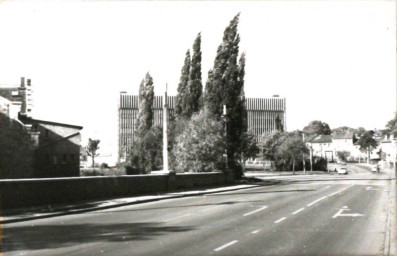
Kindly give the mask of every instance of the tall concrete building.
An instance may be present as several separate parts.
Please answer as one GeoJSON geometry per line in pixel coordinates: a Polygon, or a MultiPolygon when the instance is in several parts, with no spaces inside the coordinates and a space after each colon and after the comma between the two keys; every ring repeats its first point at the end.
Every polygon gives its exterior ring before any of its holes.
{"type": "MultiPolygon", "coordinates": [[[[252,131],[256,136],[258,141],[263,133],[269,133],[276,129],[277,126],[282,126],[285,131],[286,129],[286,99],[275,96],[268,98],[246,98],[247,117],[248,129],[252,131]]],[[[125,92],[121,92],[119,97],[118,116],[118,157],[119,161],[125,160],[129,150],[132,146],[134,138],[134,133],[136,126],[136,119],[138,115],[138,111],[139,99],[138,95],[129,94],[125,92]]],[[[163,96],[155,96],[152,108],[153,110],[153,125],[158,125],[162,126],[163,120],[163,96]]],[[[168,116],[174,116],[174,111],[176,99],[176,96],[167,96],[168,116]]]]}

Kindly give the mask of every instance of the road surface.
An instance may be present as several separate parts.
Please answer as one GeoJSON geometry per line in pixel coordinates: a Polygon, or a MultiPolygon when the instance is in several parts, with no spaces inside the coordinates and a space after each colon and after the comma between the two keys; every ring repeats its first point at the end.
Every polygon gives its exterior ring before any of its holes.
{"type": "Polygon", "coordinates": [[[388,251],[390,222],[388,218],[391,196],[390,192],[391,184],[390,173],[376,174],[363,170],[343,176],[333,174],[295,177],[281,177],[282,183],[275,185],[222,193],[160,201],[93,212],[23,222],[3,225],[3,255],[118,255],[259,255],[383,255],[388,251]]]}

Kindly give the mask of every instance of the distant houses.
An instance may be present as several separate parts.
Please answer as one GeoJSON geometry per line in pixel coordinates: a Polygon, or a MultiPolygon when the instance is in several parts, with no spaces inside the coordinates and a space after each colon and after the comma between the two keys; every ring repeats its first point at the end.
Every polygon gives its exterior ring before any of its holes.
{"type": "Polygon", "coordinates": [[[25,79],[21,77],[21,82],[19,87],[5,86],[0,87],[0,112],[8,116],[11,121],[19,123],[30,136],[32,145],[32,157],[33,155],[32,167],[33,171],[25,178],[36,177],[62,177],[79,176],[80,158],[80,148],[81,136],[80,132],[83,128],[82,126],[72,125],[68,124],[36,119],[32,117],[32,107],[33,109],[32,99],[31,80],[27,79],[27,86],[25,86],[25,79]]]}
{"type": "MultiPolygon", "coordinates": [[[[336,131],[329,135],[307,135],[305,139],[306,146],[312,151],[313,156],[323,157],[330,161],[336,161],[340,160],[342,154],[346,157],[348,161],[366,162],[367,158],[367,153],[360,151],[360,147],[357,143],[359,136],[351,131],[336,131]]],[[[397,149],[396,139],[391,135],[380,135],[377,132],[375,138],[378,143],[378,147],[371,150],[370,155],[370,161],[375,162],[381,161],[385,165],[391,167],[395,165],[397,149]]]]}

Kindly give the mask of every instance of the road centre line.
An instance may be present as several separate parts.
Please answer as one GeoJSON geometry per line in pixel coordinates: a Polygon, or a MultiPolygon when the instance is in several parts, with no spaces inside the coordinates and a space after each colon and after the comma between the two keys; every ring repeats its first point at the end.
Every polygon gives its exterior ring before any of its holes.
{"type": "Polygon", "coordinates": [[[265,209],[268,207],[266,206],[264,206],[260,208],[251,212],[245,214],[242,216],[247,216],[255,213],[265,209]]]}
{"type": "Polygon", "coordinates": [[[347,187],[335,192],[328,195],[328,196],[332,196],[336,194],[340,193],[349,188],[354,185],[352,183],[351,185],[347,187]]]}
{"type": "Polygon", "coordinates": [[[301,208],[296,211],[292,213],[294,215],[304,210],[306,208],[301,208]]]}
{"type": "Polygon", "coordinates": [[[215,249],[213,250],[216,251],[220,251],[226,248],[227,247],[228,247],[238,242],[238,240],[233,240],[235,241],[232,241],[226,244],[215,249]]]}
{"type": "Polygon", "coordinates": [[[311,206],[320,201],[328,197],[329,196],[326,196],[322,197],[308,204],[307,206],[311,206]]]}
{"type": "Polygon", "coordinates": [[[282,217],[282,218],[274,222],[274,223],[278,223],[283,221],[288,218],[284,217],[282,217]]]}

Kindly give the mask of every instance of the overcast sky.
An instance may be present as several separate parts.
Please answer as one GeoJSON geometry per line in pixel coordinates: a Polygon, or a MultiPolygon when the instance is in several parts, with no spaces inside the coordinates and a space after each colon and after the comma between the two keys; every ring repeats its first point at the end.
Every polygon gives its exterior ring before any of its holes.
{"type": "Polygon", "coordinates": [[[381,128],[392,118],[396,108],[396,9],[394,1],[204,1],[200,2],[184,1],[159,2],[151,1],[0,1],[0,84],[18,84],[21,77],[31,78],[34,91],[34,118],[70,123],[84,126],[82,145],[86,144],[89,137],[101,140],[102,152],[117,154],[117,108],[119,91],[127,91],[137,93],[140,82],[148,70],[153,76],[156,94],[162,94],[168,82],[169,94],[175,94],[186,49],[191,48],[197,33],[202,32],[202,70],[204,83],[212,65],[225,28],[236,14],[241,12],[239,30],[241,38],[240,53],[245,51],[247,57],[245,83],[246,97],[267,97],[277,94],[287,99],[287,130],[301,129],[312,120],[323,120],[333,128],[344,125],[352,127],[381,128]]]}

